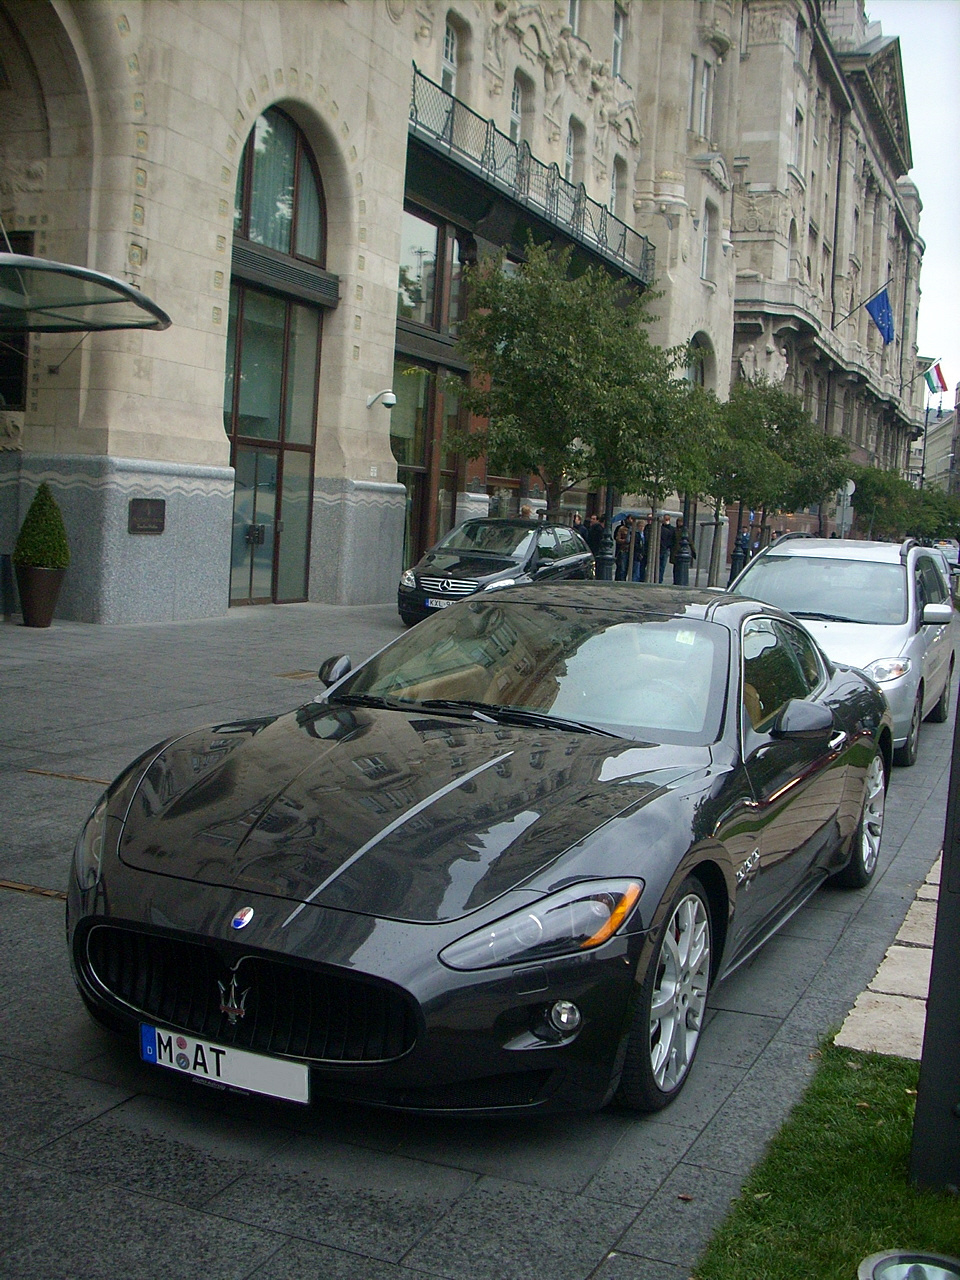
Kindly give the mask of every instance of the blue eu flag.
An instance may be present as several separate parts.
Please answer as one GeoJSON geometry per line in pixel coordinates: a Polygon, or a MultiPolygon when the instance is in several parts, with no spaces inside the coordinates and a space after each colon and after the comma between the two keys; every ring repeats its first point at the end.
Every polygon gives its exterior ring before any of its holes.
{"type": "Polygon", "coordinates": [[[865,304],[866,309],[877,326],[881,334],[884,346],[893,341],[895,334],[893,315],[887,290],[885,286],[877,295],[865,304]]]}

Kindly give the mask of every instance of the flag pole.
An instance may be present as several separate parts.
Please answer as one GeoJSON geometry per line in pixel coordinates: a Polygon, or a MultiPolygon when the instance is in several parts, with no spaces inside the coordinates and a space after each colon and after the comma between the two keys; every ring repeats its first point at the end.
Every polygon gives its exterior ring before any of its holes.
{"type": "Polygon", "coordinates": [[[839,325],[889,287],[893,279],[892,275],[884,284],[873,293],[835,323],[831,326],[831,331],[835,330],[839,325]]]}
{"type": "Polygon", "coordinates": [[[942,357],[938,357],[927,364],[926,368],[920,370],[906,383],[901,382],[899,394],[902,396],[904,391],[908,388],[920,377],[924,376],[928,372],[939,364],[942,357]]]}

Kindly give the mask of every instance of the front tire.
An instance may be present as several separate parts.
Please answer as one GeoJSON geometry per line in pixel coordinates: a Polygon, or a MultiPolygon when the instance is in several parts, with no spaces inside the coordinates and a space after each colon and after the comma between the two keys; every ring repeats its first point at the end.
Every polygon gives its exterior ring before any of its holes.
{"type": "Polygon", "coordinates": [[[643,980],[629,1038],[617,1098],[621,1104],[636,1111],[653,1112],[661,1110],[677,1096],[685,1084],[695,1056],[703,1026],[710,978],[712,933],[709,905],[702,883],[692,875],[681,884],[672,901],[652,959],[643,980]]]}
{"type": "Polygon", "coordinates": [[[951,661],[946,681],[938,701],[927,718],[934,723],[943,723],[947,721],[950,709],[950,699],[953,671],[953,665],[951,661]]]}
{"type": "Polygon", "coordinates": [[[870,882],[876,870],[881,842],[885,807],[886,779],[882,756],[878,750],[866,771],[864,796],[859,823],[853,839],[853,847],[850,860],[846,867],[835,876],[835,881],[839,886],[850,888],[863,888],[870,882]]]}
{"type": "Polygon", "coordinates": [[[920,727],[922,716],[923,691],[921,687],[918,691],[912,712],[910,725],[905,743],[894,751],[894,762],[901,767],[912,767],[916,762],[918,754],[920,727]]]}

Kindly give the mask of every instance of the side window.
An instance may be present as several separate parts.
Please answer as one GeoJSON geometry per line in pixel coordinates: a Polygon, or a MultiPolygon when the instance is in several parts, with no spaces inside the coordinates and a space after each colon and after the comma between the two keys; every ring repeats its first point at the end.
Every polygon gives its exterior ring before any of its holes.
{"type": "Polygon", "coordinates": [[[918,560],[918,606],[921,611],[925,603],[944,603],[948,600],[947,590],[938,566],[930,556],[920,556],[918,560]]]}
{"type": "Polygon", "coordinates": [[[812,693],[818,688],[824,677],[824,671],[814,643],[807,633],[795,626],[778,622],[777,627],[784,637],[795,658],[800,675],[807,686],[807,692],[812,693]]]}
{"type": "Polygon", "coordinates": [[[553,561],[559,558],[560,553],[555,534],[551,528],[539,530],[537,543],[538,549],[538,555],[541,562],[553,561]]]}
{"type": "Polygon", "coordinates": [[[806,697],[809,691],[797,660],[795,652],[770,619],[754,618],[744,624],[742,635],[742,652],[743,674],[742,698],[744,709],[753,728],[762,732],[769,728],[775,716],[789,699],[806,697]]]}
{"type": "Polygon", "coordinates": [[[557,537],[559,542],[560,554],[563,558],[574,556],[581,553],[581,549],[573,532],[564,526],[556,530],[557,537]]]}

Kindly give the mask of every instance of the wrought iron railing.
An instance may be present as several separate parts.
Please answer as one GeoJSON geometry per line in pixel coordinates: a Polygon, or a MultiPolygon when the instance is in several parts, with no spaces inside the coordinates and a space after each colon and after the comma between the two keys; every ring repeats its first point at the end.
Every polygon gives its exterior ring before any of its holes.
{"type": "Polygon", "coordinates": [[[516,142],[414,67],[409,129],[411,134],[531,210],[541,218],[560,228],[569,238],[585,246],[645,285],[653,283],[654,265],[654,246],[648,239],[626,225],[602,205],[588,196],[583,185],[564,180],[556,163],[546,164],[536,158],[525,141],[516,142]]]}

